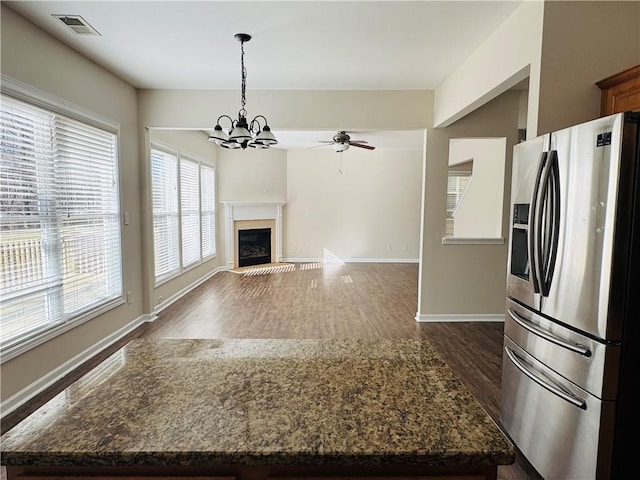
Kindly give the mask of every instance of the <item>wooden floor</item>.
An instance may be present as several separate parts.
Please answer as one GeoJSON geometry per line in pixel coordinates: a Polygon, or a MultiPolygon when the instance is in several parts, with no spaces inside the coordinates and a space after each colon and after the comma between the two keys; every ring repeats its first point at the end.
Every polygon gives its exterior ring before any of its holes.
{"type": "MultiPolygon", "coordinates": [[[[329,264],[315,263],[285,265],[251,270],[244,273],[224,272],[218,274],[163,311],[155,322],[145,325],[100,357],[104,357],[124,342],[136,337],[155,338],[297,338],[428,339],[499,426],[503,324],[491,322],[447,323],[416,323],[418,266],[414,264],[329,264]]],[[[97,357],[3,422],[4,431],[101,360],[97,357]]],[[[498,480],[542,480],[519,454],[516,464],[498,468],[498,480]]]]}

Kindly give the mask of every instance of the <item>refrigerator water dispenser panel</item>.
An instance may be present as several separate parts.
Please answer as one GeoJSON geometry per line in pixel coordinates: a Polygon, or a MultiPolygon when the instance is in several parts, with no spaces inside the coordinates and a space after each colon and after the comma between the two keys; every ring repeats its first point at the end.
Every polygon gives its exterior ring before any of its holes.
{"type": "Polygon", "coordinates": [[[529,276],[528,240],[528,230],[529,212],[530,204],[513,204],[513,224],[512,233],[511,254],[510,273],[518,277],[528,280],[529,276]]]}

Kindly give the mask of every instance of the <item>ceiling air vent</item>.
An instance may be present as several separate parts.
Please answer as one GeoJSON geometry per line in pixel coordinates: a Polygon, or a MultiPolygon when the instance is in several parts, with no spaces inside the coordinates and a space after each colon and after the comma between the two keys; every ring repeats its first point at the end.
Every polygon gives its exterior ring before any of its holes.
{"type": "Polygon", "coordinates": [[[56,18],[60,21],[67,27],[76,34],[81,35],[85,35],[100,36],[101,34],[96,30],[85,20],[81,16],[77,15],[62,15],[52,14],[52,16],[56,18]]]}

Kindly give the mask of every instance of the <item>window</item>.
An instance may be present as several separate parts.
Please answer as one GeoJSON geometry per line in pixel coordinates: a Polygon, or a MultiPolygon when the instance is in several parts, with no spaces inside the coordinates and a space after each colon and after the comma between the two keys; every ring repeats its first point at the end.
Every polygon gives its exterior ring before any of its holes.
{"type": "Polygon", "coordinates": [[[77,119],[80,115],[69,107],[60,107],[60,111],[52,111],[55,101],[34,98],[34,103],[48,106],[43,108],[3,94],[0,98],[0,149],[1,153],[0,186],[0,322],[2,348],[12,351],[41,341],[122,302],[123,283],[121,253],[120,209],[118,183],[117,126],[104,125],[92,118],[77,119]]]}
{"type": "Polygon", "coordinates": [[[505,242],[502,236],[503,214],[503,198],[506,155],[506,137],[488,137],[484,138],[450,138],[449,147],[445,233],[442,244],[501,244],[505,242]]]}
{"type": "Polygon", "coordinates": [[[179,248],[179,230],[178,221],[179,217],[178,198],[177,153],[161,150],[155,147],[151,152],[152,192],[155,268],[156,282],[179,273],[180,269],[179,248]]]}
{"type": "Polygon", "coordinates": [[[155,281],[159,284],[179,274],[186,269],[196,265],[216,254],[215,226],[216,220],[215,181],[214,168],[195,157],[184,153],[178,149],[152,142],[151,151],[151,158],[155,264],[155,281]]]}
{"type": "Polygon", "coordinates": [[[446,225],[445,236],[454,236],[454,224],[455,212],[463,197],[472,178],[472,166],[473,162],[465,162],[470,165],[470,170],[453,170],[450,166],[448,173],[447,195],[446,218],[446,225]]]}
{"type": "Polygon", "coordinates": [[[199,262],[201,258],[200,219],[200,195],[199,163],[195,160],[182,156],[180,160],[180,189],[181,221],[182,229],[181,233],[182,245],[182,263],[185,268],[199,262]]]}

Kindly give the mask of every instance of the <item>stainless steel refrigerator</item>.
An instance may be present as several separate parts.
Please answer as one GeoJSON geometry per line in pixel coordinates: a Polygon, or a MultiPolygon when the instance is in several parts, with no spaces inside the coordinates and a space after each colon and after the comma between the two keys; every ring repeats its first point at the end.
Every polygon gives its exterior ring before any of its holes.
{"type": "Polygon", "coordinates": [[[606,117],[538,137],[514,147],[503,361],[501,423],[518,448],[546,480],[627,479],[630,472],[638,471],[636,456],[640,427],[638,420],[640,398],[632,396],[634,386],[640,385],[640,272],[640,202],[639,113],[627,112],[606,117]]]}

